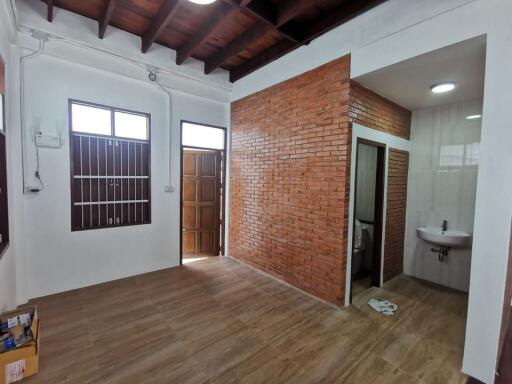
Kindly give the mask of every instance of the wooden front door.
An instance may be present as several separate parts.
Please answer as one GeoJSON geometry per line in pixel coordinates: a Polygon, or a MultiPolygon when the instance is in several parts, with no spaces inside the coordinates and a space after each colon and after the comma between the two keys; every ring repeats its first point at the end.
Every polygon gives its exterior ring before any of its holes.
{"type": "Polygon", "coordinates": [[[219,255],[220,249],[220,220],[221,198],[220,194],[221,188],[221,151],[213,150],[195,151],[183,149],[183,156],[182,193],[183,199],[183,221],[182,226],[183,234],[183,255],[219,255]]]}

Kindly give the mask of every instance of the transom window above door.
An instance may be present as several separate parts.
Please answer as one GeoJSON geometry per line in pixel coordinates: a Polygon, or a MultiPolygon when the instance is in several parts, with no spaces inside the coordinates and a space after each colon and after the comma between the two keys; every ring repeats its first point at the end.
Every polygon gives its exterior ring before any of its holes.
{"type": "Polygon", "coordinates": [[[225,129],[210,126],[187,122],[182,122],[182,145],[185,146],[199,148],[216,149],[220,150],[224,149],[225,143],[225,129]]]}

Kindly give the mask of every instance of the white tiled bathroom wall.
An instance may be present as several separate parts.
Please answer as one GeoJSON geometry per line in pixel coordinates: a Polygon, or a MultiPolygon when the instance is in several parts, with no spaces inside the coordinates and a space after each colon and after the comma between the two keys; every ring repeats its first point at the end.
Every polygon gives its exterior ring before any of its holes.
{"type": "Polygon", "coordinates": [[[405,273],[423,279],[463,291],[469,291],[469,283],[471,256],[471,249],[450,249],[448,259],[443,263],[439,262],[436,254],[431,251],[432,246],[416,238],[416,228],[422,226],[441,227],[443,220],[447,220],[449,229],[473,232],[481,124],[481,119],[467,120],[468,116],[482,113],[482,100],[476,100],[415,111],[412,118],[410,163],[408,187],[407,216],[404,263],[405,273]]]}

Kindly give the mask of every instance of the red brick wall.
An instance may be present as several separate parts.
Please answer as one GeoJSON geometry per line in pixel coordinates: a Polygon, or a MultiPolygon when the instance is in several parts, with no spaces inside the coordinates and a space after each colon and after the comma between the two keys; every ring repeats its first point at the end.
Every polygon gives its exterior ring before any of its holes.
{"type": "MultiPolygon", "coordinates": [[[[336,304],[344,303],[350,176],[351,134],[350,121],[409,139],[411,116],[410,112],[350,80],[350,57],[347,56],[232,103],[231,199],[230,222],[230,255],[267,272],[301,289],[336,304]]],[[[401,241],[402,257],[405,228],[399,229],[400,223],[390,226],[390,248],[401,241]]],[[[403,265],[397,259],[398,253],[386,252],[390,260],[386,265],[392,274],[403,265]]],[[[389,198],[391,206],[397,203],[397,194],[406,201],[406,184],[404,189],[395,191],[389,198]]],[[[395,215],[388,218],[393,223],[395,215]]]]}
{"type": "Polygon", "coordinates": [[[350,58],[343,57],[313,70],[232,103],[231,201],[230,222],[230,255],[265,271],[299,288],[333,303],[342,304],[344,300],[345,272],[346,264],[350,155],[351,151],[348,115],[350,58]]]}
{"type": "Polygon", "coordinates": [[[394,103],[372,91],[362,86],[355,81],[351,81],[350,96],[351,94],[350,110],[349,114],[351,122],[358,123],[367,127],[386,132],[390,134],[404,138],[408,140],[410,136],[411,119],[412,115],[410,111],[394,103]]]}
{"type": "Polygon", "coordinates": [[[409,156],[409,152],[389,148],[388,164],[387,199],[384,256],[384,282],[404,272],[403,271],[404,242],[405,232],[406,206],[409,156]]]}

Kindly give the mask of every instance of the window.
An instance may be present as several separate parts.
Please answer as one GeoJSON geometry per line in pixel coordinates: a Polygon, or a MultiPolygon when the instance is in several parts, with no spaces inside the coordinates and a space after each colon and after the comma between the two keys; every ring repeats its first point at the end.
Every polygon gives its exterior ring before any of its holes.
{"type": "Polygon", "coordinates": [[[200,148],[217,149],[221,150],[224,149],[224,129],[218,128],[186,122],[182,122],[182,145],[185,146],[200,148]]]}
{"type": "Polygon", "coordinates": [[[479,160],[479,150],[480,142],[473,142],[475,143],[461,144],[456,144],[442,145],[440,149],[440,154],[439,165],[441,169],[451,169],[467,167],[478,166],[479,160]]]}
{"type": "Polygon", "coordinates": [[[5,68],[2,58],[0,56],[0,258],[2,257],[2,253],[7,247],[9,243],[9,233],[8,210],[8,198],[7,191],[8,193],[7,178],[6,150],[5,121],[5,102],[4,98],[5,90],[4,72],[5,68]]]}
{"type": "Polygon", "coordinates": [[[72,230],[75,231],[151,223],[150,162],[150,115],[70,100],[71,140],[71,178],[72,230]]]}

